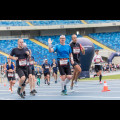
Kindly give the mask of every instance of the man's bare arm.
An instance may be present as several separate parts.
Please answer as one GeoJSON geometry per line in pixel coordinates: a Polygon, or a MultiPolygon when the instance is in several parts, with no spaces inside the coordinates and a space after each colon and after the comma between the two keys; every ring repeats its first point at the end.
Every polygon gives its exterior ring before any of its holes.
{"type": "Polygon", "coordinates": [[[14,57],[10,55],[9,54],[9,58],[13,60],[18,60],[18,57],[14,57]]]}

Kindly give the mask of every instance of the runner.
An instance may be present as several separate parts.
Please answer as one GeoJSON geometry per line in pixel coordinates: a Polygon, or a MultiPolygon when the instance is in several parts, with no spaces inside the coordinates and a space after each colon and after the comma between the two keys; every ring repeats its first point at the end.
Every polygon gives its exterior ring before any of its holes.
{"type": "Polygon", "coordinates": [[[8,62],[4,64],[4,73],[6,73],[7,78],[10,84],[10,88],[8,89],[12,92],[10,93],[13,93],[12,86],[14,86],[15,82],[16,82],[15,77],[15,66],[14,62],[11,62],[11,59],[7,57],[7,60],[8,62]]]}
{"type": "Polygon", "coordinates": [[[32,85],[31,90],[32,95],[33,94],[37,93],[37,91],[35,89],[35,70],[34,65],[37,65],[37,62],[34,61],[34,57],[32,55],[30,58],[30,68],[32,71],[32,78],[31,87],[32,85]]]}
{"type": "Polygon", "coordinates": [[[38,66],[36,73],[37,81],[37,85],[40,86],[40,81],[42,72],[41,72],[39,67],[38,66]]]}
{"type": "Polygon", "coordinates": [[[42,66],[42,73],[44,73],[44,77],[45,83],[45,85],[47,80],[47,84],[50,85],[50,76],[51,68],[50,64],[49,64],[47,59],[45,59],[45,62],[42,66]]]}
{"type": "Polygon", "coordinates": [[[99,50],[95,50],[96,55],[94,56],[93,61],[95,65],[95,69],[96,75],[95,73],[94,78],[95,76],[99,76],[99,81],[101,85],[102,83],[101,81],[102,77],[102,71],[101,62],[103,62],[102,58],[99,54],[99,50]]]}
{"type": "Polygon", "coordinates": [[[27,65],[26,67],[27,61],[27,59],[30,54],[28,50],[26,50],[23,46],[23,41],[24,43],[23,39],[19,39],[18,42],[18,46],[17,48],[13,48],[13,49],[10,54],[9,57],[11,59],[16,60],[16,71],[20,79],[19,82],[19,86],[17,91],[18,95],[20,95],[21,98],[25,98],[23,94],[23,91],[25,86],[25,82],[28,77],[30,78],[28,79],[32,79],[32,75],[33,74],[28,74],[28,72],[30,73],[30,69],[28,69],[27,65]]]}
{"type": "MultiPolygon", "coordinates": [[[[33,73],[31,66],[33,65],[31,65],[30,65],[31,51],[31,50],[27,48],[27,44],[25,43],[23,43],[23,45],[27,52],[28,50],[30,54],[27,58],[27,65],[26,65],[28,70],[29,70],[28,74],[32,74],[33,73]]],[[[30,78],[26,79],[26,81],[24,82],[27,86],[28,82],[30,86],[30,95],[36,96],[35,95],[35,94],[33,90],[34,82],[33,83],[34,79],[34,76],[32,75],[32,79],[30,78]]],[[[24,86],[23,95],[26,96],[25,89],[25,88],[24,86]]],[[[34,67],[35,66],[33,66],[33,67],[34,67]]]]}
{"type": "Polygon", "coordinates": [[[80,66],[81,66],[80,63],[80,53],[81,51],[84,56],[85,54],[85,50],[82,46],[81,44],[77,43],[77,37],[74,33],[72,36],[72,40],[70,44],[72,51],[74,62],[73,67],[74,69],[73,76],[71,84],[71,90],[73,90],[73,86],[75,82],[76,87],[77,85],[77,81],[78,77],[80,74],[82,70],[80,66]],[[74,79],[76,81],[73,83],[74,79]]]}
{"type": "Polygon", "coordinates": [[[66,86],[68,82],[69,83],[72,77],[71,72],[70,66],[70,62],[69,57],[71,58],[71,64],[74,64],[72,52],[71,47],[69,45],[65,44],[66,37],[63,35],[61,35],[60,38],[60,44],[56,45],[53,49],[52,46],[52,42],[50,38],[48,39],[49,51],[50,53],[55,52],[57,52],[57,58],[59,71],[61,76],[60,75],[61,80],[62,92],[61,91],[62,95],[67,95],[67,90],[66,86]]]}
{"type": "Polygon", "coordinates": [[[51,65],[51,69],[53,70],[53,74],[55,81],[56,84],[57,82],[57,68],[58,66],[55,59],[53,59],[53,63],[51,65]]]}

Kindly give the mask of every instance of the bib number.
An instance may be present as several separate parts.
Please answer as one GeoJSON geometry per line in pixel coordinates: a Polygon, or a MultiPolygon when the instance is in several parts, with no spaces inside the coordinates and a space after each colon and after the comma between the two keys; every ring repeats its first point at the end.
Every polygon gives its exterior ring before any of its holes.
{"type": "Polygon", "coordinates": [[[53,64],[53,67],[56,67],[56,64],[53,64]]]}
{"type": "Polygon", "coordinates": [[[13,77],[13,73],[8,73],[8,77],[13,77]]]}
{"type": "Polygon", "coordinates": [[[96,58],[96,62],[100,62],[100,59],[98,58],[96,58]]]}
{"type": "Polygon", "coordinates": [[[65,59],[60,59],[60,66],[67,65],[68,61],[68,59],[63,58],[65,59]]]}
{"type": "Polygon", "coordinates": [[[80,48],[78,47],[74,47],[73,49],[73,53],[76,54],[80,53],[80,48]]]}
{"type": "Polygon", "coordinates": [[[49,69],[49,66],[45,66],[46,69],[49,69]]]}
{"type": "Polygon", "coordinates": [[[19,62],[19,66],[26,66],[26,62],[27,63],[26,59],[20,59],[19,62]]]}

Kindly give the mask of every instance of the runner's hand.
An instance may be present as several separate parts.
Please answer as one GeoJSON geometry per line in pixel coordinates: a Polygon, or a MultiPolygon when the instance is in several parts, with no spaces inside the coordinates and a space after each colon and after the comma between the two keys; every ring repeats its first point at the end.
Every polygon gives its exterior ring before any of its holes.
{"type": "Polygon", "coordinates": [[[75,61],[71,60],[71,64],[74,64],[74,62],[75,61]]]}
{"type": "Polygon", "coordinates": [[[53,41],[52,42],[50,37],[48,40],[48,44],[51,45],[53,41]]]}
{"type": "Polygon", "coordinates": [[[18,57],[14,57],[16,61],[17,59],[18,61],[18,57]]]}
{"type": "Polygon", "coordinates": [[[29,51],[26,51],[26,54],[29,55],[29,51]]]}

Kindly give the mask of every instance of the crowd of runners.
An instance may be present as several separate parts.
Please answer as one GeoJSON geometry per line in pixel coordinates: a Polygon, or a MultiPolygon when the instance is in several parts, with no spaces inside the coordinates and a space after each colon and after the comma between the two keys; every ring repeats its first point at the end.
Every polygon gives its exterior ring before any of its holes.
{"type": "MultiPolygon", "coordinates": [[[[23,39],[20,38],[18,41],[18,46],[17,48],[13,48],[9,56],[8,58],[7,56],[7,61],[4,65],[2,69],[2,73],[3,71],[6,75],[10,85],[9,89],[13,94],[13,90],[12,88],[16,82],[16,74],[18,75],[18,79],[19,83],[17,90],[17,94],[22,98],[25,98],[26,94],[25,89],[28,84],[30,88],[30,95],[35,96],[36,93],[37,95],[36,85],[40,86],[41,80],[41,76],[43,73],[44,77],[44,84],[50,85],[50,82],[51,72],[56,84],[58,83],[58,72],[60,73],[61,93],[63,95],[67,95],[67,85],[70,81],[71,82],[70,87],[71,90],[74,90],[74,85],[77,85],[78,79],[78,77],[82,71],[80,63],[80,54],[81,52],[84,56],[85,54],[85,49],[82,45],[77,42],[77,35],[73,34],[71,38],[71,40],[70,44],[66,44],[65,41],[66,41],[66,37],[63,35],[60,36],[60,44],[58,44],[53,47],[52,46],[52,41],[49,37],[48,41],[49,51],[50,53],[55,52],[57,53],[57,60],[53,59],[53,60],[52,64],[48,63],[48,60],[46,59],[44,60],[44,64],[42,64],[42,68],[39,67],[38,66],[36,71],[34,66],[37,65],[37,61],[36,63],[34,59],[35,56],[33,55],[31,50],[27,48],[27,46],[23,39]],[[10,61],[15,59],[16,63],[10,61]],[[36,78],[37,80],[37,85],[36,82],[36,78]]],[[[99,54],[99,50],[96,50],[95,53],[96,53],[93,59],[93,63],[95,64],[95,70],[96,74],[93,76],[99,76],[99,81],[101,85],[102,81],[101,83],[102,77],[102,71],[101,62],[103,62],[102,58],[99,54]]]]}

